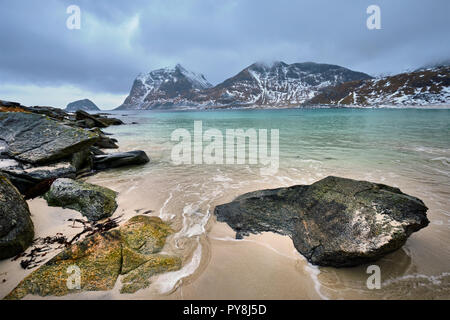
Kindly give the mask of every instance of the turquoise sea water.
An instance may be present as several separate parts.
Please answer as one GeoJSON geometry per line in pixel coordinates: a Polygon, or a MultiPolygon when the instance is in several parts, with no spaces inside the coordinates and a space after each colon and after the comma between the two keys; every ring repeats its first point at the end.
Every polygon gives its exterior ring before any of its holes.
{"type": "Polygon", "coordinates": [[[289,109],[287,110],[244,110],[189,112],[153,112],[149,111],[127,112],[114,112],[118,115],[129,114],[122,118],[129,122],[136,121],[139,125],[124,126],[107,129],[125,141],[144,146],[155,146],[163,152],[152,154],[158,159],[170,162],[170,151],[175,142],[170,142],[170,135],[175,129],[186,128],[193,134],[194,121],[201,120],[203,124],[203,130],[214,128],[221,130],[224,135],[226,129],[279,129],[280,167],[285,168],[307,161],[321,163],[327,166],[348,169],[374,170],[393,169],[397,172],[407,175],[411,171],[419,171],[434,176],[449,189],[450,135],[450,110],[387,109],[289,109]]]}
{"type": "MultiPolygon", "coordinates": [[[[280,110],[173,111],[115,111],[111,113],[128,123],[138,122],[130,125],[110,127],[105,130],[118,138],[121,151],[142,149],[150,156],[152,162],[142,167],[132,167],[103,172],[91,178],[92,182],[114,187],[120,194],[120,207],[123,212],[133,214],[142,208],[151,208],[155,214],[170,222],[176,233],[171,239],[167,250],[184,257],[184,269],[163,283],[181,286],[184,278],[194,275],[201,278],[202,273],[208,274],[209,266],[218,273],[217,266],[207,258],[214,250],[216,235],[209,236],[216,223],[212,213],[215,205],[224,203],[245,192],[261,189],[312,183],[329,175],[334,175],[386,184],[398,187],[404,192],[422,199],[429,208],[430,225],[412,236],[401,250],[379,261],[383,274],[383,290],[373,292],[365,287],[367,275],[363,267],[347,269],[320,268],[316,289],[320,297],[339,298],[387,298],[391,297],[432,298],[450,297],[450,164],[450,110],[394,109],[285,109],[280,110]],[[211,128],[218,129],[224,136],[227,129],[279,129],[279,170],[274,174],[262,175],[258,165],[208,165],[204,164],[174,165],[171,158],[172,147],[178,142],[170,141],[173,130],[185,128],[193,135],[194,121],[202,121],[204,131],[211,128]]],[[[204,289],[211,298],[235,298],[222,295],[220,288],[213,287],[204,289]]],[[[269,282],[264,296],[276,298],[284,293],[270,291],[272,287],[269,282]]],[[[198,282],[186,287],[183,292],[187,295],[192,286],[199,288],[211,281],[198,282]]],[[[191,289],[191,298],[203,297],[199,292],[191,289]]],[[[293,292],[306,291],[301,283],[293,292]]],[[[240,279],[242,290],[247,290],[245,280],[240,279]]],[[[248,298],[260,296],[255,292],[250,292],[248,298]]],[[[294,295],[282,295],[287,298],[299,297],[294,295]]],[[[238,257],[237,265],[246,257],[238,257]]]]}

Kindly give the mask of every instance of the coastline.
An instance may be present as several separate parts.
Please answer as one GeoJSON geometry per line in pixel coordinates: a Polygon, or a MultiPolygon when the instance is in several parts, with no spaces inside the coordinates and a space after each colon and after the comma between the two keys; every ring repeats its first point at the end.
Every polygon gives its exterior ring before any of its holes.
{"type": "MultiPolygon", "coordinates": [[[[160,275],[151,279],[152,285],[131,295],[120,295],[118,285],[108,292],[87,292],[58,298],[48,297],[43,299],[226,299],[233,297],[240,299],[356,299],[407,298],[406,294],[411,287],[421,286],[425,292],[415,291],[413,298],[423,294],[425,298],[444,299],[450,289],[450,278],[447,274],[449,251],[445,245],[448,226],[446,207],[449,201],[445,197],[447,178],[441,173],[437,176],[432,176],[428,168],[423,172],[411,171],[414,167],[405,166],[394,162],[385,169],[376,167],[375,162],[337,166],[336,160],[302,154],[302,158],[293,158],[277,175],[261,177],[258,170],[249,166],[228,167],[200,166],[178,167],[171,165],[166,156],[171,145],[151,132],[145,131],[150,128],[159,132],[155,119],[146,120],[142,117],[142,123],[135,126],[114,127],[110,130],[119,141],[119,151],[140,148],[148,153],[153,161],[142,167],[129,167],[102,172],[86,178],[87,182],[109,187],[118,192],[118,208],[113,217],[122,216],[121,222],[126,221],[129,217],[149,211],[148,215],[159,216],[169,223],[176,233],[167,239],[163,253],[175,253],[182,256],[183,266],[180,271],[160,275]],[[212,212],[216,205],[225,203],[246,192],[298,184],[310,184],[330,174],[388,184],[399,188],[406,193],[420,197],[430,209],[429,216],[432,223],[429,227],[411,237],[403,248],[379,261],[385,271],[382,281],[388,289],[376,292],[365,289],[366,274],[365,266],[355,268],[341,269],[312,267],[295,249],[290,238],[269,233],[254,235],[239,241],[234,238],[235,234],[227,225],[217,222],[212,212]]],[[[73,215],[79,217],[79,213],[64,209],[47,207],[43,199],[29,201],[38,236],[54,235],[57,231],[74,232],[68,225],[67,219],[73,215]],[[48,220],[53,216],[58,216],[61,220],[58,225],[48,220]]],[[[0,284],[0,295],[4,295],[30,271],[18,270],[18,261],[12,263],[8,260],[0,262],[0,269],[14,276],[8,277],[5,284],[0,284]]],[[[402,145],[405,151],[417,153],[421,156],[431,153],[430,158],[436,164],[442,163],[436,155],[443,153],[444,149],[422,148],[411,150],[402,145]]],[[[42,299],[42,297],[28,296],[27,299],[42,299]]],[[[355,150],[350,155],[355,161],[355,150]]]]}

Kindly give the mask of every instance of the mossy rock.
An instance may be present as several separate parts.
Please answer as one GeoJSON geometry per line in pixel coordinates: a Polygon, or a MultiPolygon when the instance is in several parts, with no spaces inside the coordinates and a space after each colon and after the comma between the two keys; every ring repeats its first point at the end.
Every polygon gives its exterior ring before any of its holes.
{"type": "Polygon", "coordinates": [[[164,246],[166,237],[172,232],[171,228],[158,217],[149,217],[140,215],[132,218],[123,226],[120,229],[123,239],[124,244],[125,244],[132,249],[142,254],[150,254],[159,252],[162,248],[164,246]]]}
{"type": "Polygon", "coordinates": [[[181,266],[181,259],[175,256],[162,255],[153,253],[161,250],[165,243],[166,238],[171,232],[171,228],[158,217],[136,216],[117,229],[94,235],[64,250],[28,276],[4,299],[10,300],[21,299],[29,294],[43,296],[61,296],[82,291],[99,291],[110,290],[114,287],[119,275],[124,274],[122,293],[133,293],[150,285],[150,277],[158,273],[178,270],[181,266]],[[81,281],[79,289],[68,289],[67,282],[70,276],[67,269],[72,266],[80,268],[81,281]]]}
{"type": "Polygon", "coordinates": [[[50,260],[23,280],[5,299],[10,300],[21,299],[29,294],[43,296],[61,296],[82,291],[94,291],[109,290],[113,288],[115,284],[121,268],[121,249],[120,234],[117,229],[103,234],[100,234],[90,237],[79,243],[73,245],[50,260]],[[69,289],[67,282],[70,276],[69,272],[71,265],[80,268],[80,277],[81,275],[80,289],[69,289]]]}
{"type": "Polygon", "coordinates": [[[149,255],[147,262],[146,262],[135,269],[127,273],[122,280],[123,285],[121,289],[121,293],[127,293],[129,294],[134,293],[139,290],[148,287],[151,283],[149,279],[150,277],[159,273],[174,271],[181,269],[181,259],[178,257],[163,255],[155,254],[153,255],[149,255]]]}
{"type": "Polygon", "coordinates": [[[111,216],[117,208],[116,198],[117,192],[107,188],[83,182],[65,178],[61,178],[54,181],[49,191],[44,196],[49,206],[59,206],[64,208],[68,208],[76,210],[82,213],[88,220],[95,221],[111,216]]]}

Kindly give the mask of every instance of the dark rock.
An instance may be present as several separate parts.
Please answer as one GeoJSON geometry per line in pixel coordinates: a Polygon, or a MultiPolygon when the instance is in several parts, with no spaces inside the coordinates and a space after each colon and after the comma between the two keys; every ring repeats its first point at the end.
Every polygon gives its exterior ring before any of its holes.
{"type": "Polygon", "coordinates": [[[1,175],[0,176],[0,259],[4,259],[12,257],[22,252],[32,243],[34,236],[34,229],[28,206],[24,199],[15,187],[11,183],[8,179],[1,175]]]}
{"type": "Polygon", "coordinates": [[[80,120],[75,122],[77,126],[83,128],[88,129],[95,128],[96,126],[96,122],[91,119],[83,119],[85,120],[80,120]]]}
{"type": "Polygon", "coordinates": [[[76,210],[82,213],[89,221],[96,221],[111,216],[117,208],[116,198],[117,194],[116,192],[107,188],[83,182],[65,178],[55,180],[49,190],[44,196],[50,206],[59,206],[76,210]]]}
{"type": "Polygon", "coordinates": [[[94,157],[94,169],[98,170],[102,170],[111,168],[115,168],[130,165],[136,165],[148,163],[150,160],[144,151],[131,151],[129,152],[115,153],[103,155],[99,155],[94,157]]]}
{"type": "Polygon", "coordinates": [[[78,128],[73,128],[41,115],[29,113],[17,112],[5,112],[0,114],[0,139],[6,143],[8,155],[21,161],[36,164],[44,164],[63,159],[78,151],[88,148],[96,142],[98,135],[78,128]]]}
{"type": "MultiPolygon", "coordinates": [[[[40,187],[34,188],[44,181],[53,180],[64,177],[71,178],[75,178],[77,169],[68,162],[64,162],[43,166],[35,166],[28,164],[23,164],[11,159],[0,159],[0,173],[4,174],[11,182],[27,199],[42,194],[35,194],[40,187]],[[31,193],[31,189],[35,189],[31,193]]],[[[40,188],[45,192],[48,190],[40,188]]]]}
{"type": "Polygon", "coordinates": [[[105,155],[106,153],[98,148],[98,147],[93,146],[90,148],[90,152],[91,151],[93,155],[105,155]]]}
{"type": "Polygon", "coordinates": [[[101,118],[100,118],[103,123],[105,123],[110,126],[111,125],[122,125],[125,123],[121,120],[116,118],[109,118],[103,117],[101,118]]]}
{"type": "Polygon", "coordinates": [[[76,112],[76,120],[82,121],[87,120],[92,121],[95,123],[95,127],[101,128],[105,128],[109,126],[108,125],[100,119],[91,115],[85,111],[79,110],[77,111],[76,112]]]}
{"type": "Polygon", "coordinates": [[[117,149],[120,147],[116,144],[117,140],[116,139],[110,138],[103,135],[101,135],[97,142],[93,145],[96,147],[103,149],[117,149]]]}
{"type": "Polygon", "coordinates": [[[89,170],[93,169],[93,157],[92,153],[90,149],[87,149],[83,150],[73,154],[71,160],[71,165],[75,168],[77,172],[84,168],[88,168],[89,170]]]}
{"type": "Polygon", "coordinates": [[[290,236],[297,250],[313,264],[324,266],[344,267],[362,264],[376,260],[400,248],[411,234],[427,226],[429,222],[426,216],[427,208],[421,200],[403,193],[399,189],[380,184],[335,177],[328,177],[309,186],[302,185],[270,190],[257,191],[242,195],[230,203],[216,206],[215,213],[219,221],[227,222],[240,236],[268,231],[290,236]]]}
{"type": "Polygon", "coordinates": [[[33,113],[45,115],[49,117],[57,120],[62,121],[68,118],[68,114],[62,110],[58,108],[46,106],[35,106],[33,107],[27,107],[27,110],[33,113]]]}

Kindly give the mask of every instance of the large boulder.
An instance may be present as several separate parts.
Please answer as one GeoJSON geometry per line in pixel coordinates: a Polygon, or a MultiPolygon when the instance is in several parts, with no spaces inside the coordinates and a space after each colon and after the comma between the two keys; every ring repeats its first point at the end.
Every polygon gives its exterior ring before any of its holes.
{"type": "Polygon", "coordinates": [[[131,152],[111,153],[112,154],[98,155],[94,156],[94,169],[98,170],[102,170],[112,168],[114,168],[131,165],[136,165],[148,163],[150,160],[144,151],[129,151],[131,152]]]}
{"type": "Polygon", "coordinates": [[[2,112],[0,115],[0,140],[5,141],[8,155],[20,161],[35,164],[43,164],[55,161],[69,157],[74,153],[88,148],[94,144],[98,139],[98,134],[78,128],[70,127],[59,122],[42,115],[22,112],[2,112]]]}
{"type": "Polygon", "coordinates": [[[0,176],[0,259],[5,259],[16,255],[24,251],[32,242],[34,238],[34,227],[30,216],[30,212],[27,204],[16,188],[12,185],[8,179],[1,175],[0,176]]]}
{"type": "Polygon", "coordinates": [[[76,178],[76,169],[70,162],[63,162],[52,164],[45,166],[35,166],[28,164],[23,164],[11,159],[0,159],[0,173],[8,177],[12,184],[19,190],[21,194],[26,195],[30,189],[34,188],[35,186],[44,181],[54,180],[58,178],[76,178]]]}
{"type": "Polygon", "coordinates": [[[258,191],[242,195],[230,203],[216,206],[215,213],[219,221],[227,222],[237,233],[237,238],[253,233],[269,231],[290,236],[297,250],[307,258],[311,263],[322,266],[347,267],[374,261],[400,248],[412,233],[426,227],[429,223],[426,214],[427,208],[420,199],[402,193],[399,189],[380,184],[335,177],[330,176],[309,186],[301,185],[278,189],[258,191]]]}
{"type": "Polygon", "coordinates": [[[178,270],[181,266],[181,259],[177,257],[159,254],[163,247],[167,237],[173,231],[159,217],[135,216],[118,229],[112,230],[89,237],[80,242],[73,245],[61,252],[23,280],[5,299],[21,299],[29,294],[44,296],[61,296],[71,293],[83,291],[113,290],[119,275],[123,276],[121,293],[131,293],[150,285],[149,277],[158,273],[178,270]],[[80,288],[69,289],[67,284],[70,268],[75,266],[80,268],[80,288]]]}
{"type": "Polygon", "coordinates": [[[54,181],[49,190],[44,196],[50,206],[56,206],[73,209],[78,211],[90,221],[96,221],[111,216],[117,208],[116,198],[117,194],[115,191],[107,188],[91,184],[66,178],[62,178],[54,181]]]}

